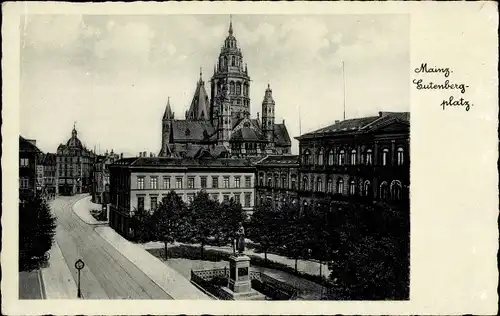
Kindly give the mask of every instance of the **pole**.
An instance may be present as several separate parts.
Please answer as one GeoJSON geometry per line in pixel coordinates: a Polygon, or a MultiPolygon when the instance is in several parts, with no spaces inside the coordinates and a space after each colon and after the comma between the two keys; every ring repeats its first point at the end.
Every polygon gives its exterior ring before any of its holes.
{"type": "Polygon", "coordinates": [[[342,61],[342,67],[343,85],[343,92],[344,96],[343,105],[343,118],[345,121],[346,117],[346,91],[345,76],[344,65],[344,61],[342,61]]]}
{"type": "Polygon", "coordinates": [[[299,112],[298,110],[299,114],[298,112],[299,116],[299,135],[302,135],[301,130],[301,118],[300,103],[299,106],[299,112]]]}
{"type": "Polygon", "coordinates": [[[80,269],[78,269],[78,288],[77,297],[80,298],[81,298],[81,294],[80,279],[80,269]]]}

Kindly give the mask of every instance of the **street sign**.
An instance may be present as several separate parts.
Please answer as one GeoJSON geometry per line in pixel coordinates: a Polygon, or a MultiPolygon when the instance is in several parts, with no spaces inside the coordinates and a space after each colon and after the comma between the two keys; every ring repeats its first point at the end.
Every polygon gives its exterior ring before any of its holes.
{"type": "Polygon", "coordinates": [[[84,262],[80,259],[78,259],[75,263],[75,268],[79,270],[83,269],[84,265],[85,266],[84,262]]]}

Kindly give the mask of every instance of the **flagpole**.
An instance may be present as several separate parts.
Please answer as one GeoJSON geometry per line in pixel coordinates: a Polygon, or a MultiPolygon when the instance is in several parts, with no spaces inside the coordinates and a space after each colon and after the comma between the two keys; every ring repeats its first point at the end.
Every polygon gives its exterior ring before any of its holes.
{"type": "Polygon", "coordinates": [[[299,103],[299,112],[298,110],[299,114],[299,135],[302,135],[301,130],[301,108],[299,103]]]}
{"type": "Polygon", "coordinates": [[[346,89],[345,76],[344,61],[342,61],[342,67],[343,85],[343,96],[344,94],[343,103],[343,118],[345,121],[346,117],[346,89]]]}

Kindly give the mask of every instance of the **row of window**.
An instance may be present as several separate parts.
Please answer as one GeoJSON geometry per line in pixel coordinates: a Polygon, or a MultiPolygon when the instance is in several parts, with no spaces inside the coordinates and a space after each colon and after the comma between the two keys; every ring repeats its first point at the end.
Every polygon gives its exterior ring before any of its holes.
{"type": "MultiPolygon", "coordinates": [[[[385,181],[380,184],[378,195],[379,199],[385,200],[389,198],[393,200],[402,200],[402,186],[400,180],[393,180],[390,185],[385,181]]],[[[355,180],[349,180],[347,195],[354,195],[371,196],[372,194],[371,182],[368,180],[359,183],[359,186],[355,180]]],[[[344,181],[342,178],[338,178],[335,186],[332,178],[329,178],[326,187],[326,193],[332,193],[345,194],[344,181]]],[[[312,191],[319,192],[325,192],[325,189],[323,185],[323,180],[318,177],[313,185],[312,191]]],[[[303,177],[302,190],[309,191],[311,188],[307,177],[303,177]]]]}
{"type": "MultiPolygon", "coordinates": [[[[333,150],[330,150],[327,155],[327,160],[326,162],[328,166],[337,165],[344,165],[349,163],[351,165],[356,165],[359,163],[367,165],[373,165],[373,154],[371,149],[366,150],[362,155],[360,161],[358,162],[357,152],[355,149],[351,150],[349,157],[349,161],[347,161],[346,151],[342,148],[335,157],[333,150]]],[[[302,161],[304,165],[309,165],[316,164],[321,166],[324,165],[324,153],[322,148],[316,156],[314,162],[310,151],[307,148],[303,153],[302,161]]],[[[385,166],[390,164],[390,150],[387,148],[383,148],[380,156],[382,165],[385,166]]],[[[404,150],[401,146],[397,148],[396,165],[403,165],[404,161],[404,150]]]]}
{"type": "Polygon", "coordinates": [[[29,178],[25,177],[21,177],[20,179],[19,177],[19,181],[20,189],[25,189],[29,188],[29,178]]]}
{"type": "MultiPolygon", "coordinates": [[[[274,183],[273,181],[273,177],[270,175],[268,175],[266,185],[268,187],[272,187],[290,189],[295,190],[297,187],[296,183],[297,179],[296,175],[291,175],[290,186],[288,186],[288,176],[281,176],[281,178],[277,175],[274,176],[274,183]]],[[[264,186],[264,175],[262,172],[259,177],[259,184],[260,186],[264,186]]]]}
{"type": "MultiPolygon", "coordinates": [[[[157,209],[159,200],[158,201],[158,196],[150,196],[150,210],[151,212],[157,209]]],[[[241,205],[244,207],[251,207],[251,193],[244,193],[244,203],[241,205]]],[[[144,210],[144,206],[145,198],[144,196],[138,196],[137,201],[137,210],[144,210]]],[[[237,203],[241,204],[241,193],[233,193],[234,201],[237,203]]],[[[190,203],[194,201],[195,194],[187,194],[187,202],[190,203]]],[[[223,194],[223,202],[229,202],[230,198],[230,194],[223,194]]],[[[214,200],[219,201],[219,193],[209,195],[214,200]]]]}
{"type": "Polygon", "coordinates": [[[20,158],[20,167],[28,167],[29,165],[29,159],[27,158],[20,158]]]}
{"type": "MultiPolygon", "coordinates": [[[[202,188],[200,189],[213,188],[220,188],[219,183],[219,176],[211,176],[211,187],[208,186],[208,176],[200,176],[200,187],[195,187],[195,176],[187,178],[187,189],[195,189],[202,188]]],[[[230,176],[223,176],[222,188],[241,188],[242,176],[234,176],[234,181],[232,186],[230,186],[230,176]]],[[[148,189],[159,189],[158,178],[160,177],[154,176],[149,176],[149,185],[148,189]]],[[[142,190],[146,189],[145,184],[145,176],[137,177],[137,189],[142,190]]],[[[163,185],[162,189],[172,189],[171,177],[163,177],[163,185]]],[[[183,177],[175,177],[175,189],[183,189],[183,177]]],[[[251,176],[244,176],[244,188],[252,188],[251,176]]]]}
{"type": "MultiPolygon", "coordinates": [[[[243,95],[244,96],[248,96],[249,94],[249,86],[246,82],[242,84],[241,82],[237,81],[238,82],[230,81],[229,84],[229,91],[228,91],[230,95],[235,95],[239,96],[243,95]]],[[[219,85],[219,92],[222,87],[222,85],[219,85]]]]}

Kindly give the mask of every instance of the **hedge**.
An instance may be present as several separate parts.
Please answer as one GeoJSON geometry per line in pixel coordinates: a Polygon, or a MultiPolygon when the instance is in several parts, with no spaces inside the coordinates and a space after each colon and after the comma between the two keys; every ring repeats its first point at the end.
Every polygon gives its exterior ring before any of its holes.
{"type": "MultiPolygon", "coordinates": [[[[284,264],[262,258],[258,256],[249,255],[251,265],[260,267],[273,269],[289,273],[312,282],[322,285],[329,288],[332,284],[323,276],[312,275],[297,271],[293,268],[284,264]]],[[[201,260],[200,250],[200,246],[182,245],[178,245],[174,246],[169,246],[168,251],[168,258],[180,258],[192,260],[201,260]]],[[[230,253],[212,249],[204,249],[204,256],[203,260],[215,262],[222,261],[229,261],[230,253]]],[[[146,250],[156,257],[165,260],[164,252],[164,248],[155,248],[146,250]]]]}

